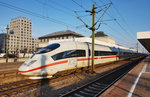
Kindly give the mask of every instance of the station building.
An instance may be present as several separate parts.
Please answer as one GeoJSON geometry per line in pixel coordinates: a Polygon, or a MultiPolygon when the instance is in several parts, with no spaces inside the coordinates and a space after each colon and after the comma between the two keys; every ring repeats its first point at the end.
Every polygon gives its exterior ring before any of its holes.
{"type": "Polygon", "coordinates": [[[47,46],[49,44],[60,41],[65,41],[69,39],[79,38],[80,37],[84,37],[84,36],[73,31],[69,30],[63,30],[65,31],[60,31],[52,33],[39,37],[39,48],[41,48],[47,46]]]}
{"type": "MultiPolygon", "coordinates": [[[[64,41],[77,41],[86,42],[86,41],[88,42],[92,39],[87,37],[86,37],[73,31],[69,30],[63,30],[65,31],[60,31],[52,33],[39,37],[39,42],[40,40],[39,44],[39,48],[41,48],[53,43],[64,41]]],[[[102,41],[106,44],[108,43],[109,44],[115,44],[115,39],[112,38],[105,34],[104,33],[103,31],[100,31],[96,33],[95,36],[95,40],[102,41]]]]}

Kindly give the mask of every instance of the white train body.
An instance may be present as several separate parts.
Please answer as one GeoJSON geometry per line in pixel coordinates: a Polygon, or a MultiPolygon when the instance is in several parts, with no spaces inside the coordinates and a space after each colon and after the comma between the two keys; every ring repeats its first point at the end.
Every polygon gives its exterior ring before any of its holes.
{"type": "MultiPolygon", "coordinates": [[[[19,71],[21,74],[30,76],[30,78],[35,78],[35,79],[47,77],[50,77],[60,71],[63,71],[77,68],[86,67],[91,65],[91,44],[82,42],[78,42],[70,41],[66,42],[65,40],[65,42],[55,43],[43,48],[37,52],[30,58],[26,61],[20,66],[19,71]]],[[[95,45],[95,55],[94,60],[95,58],[95,64],[104,63],[118,60],[124,58],[130,57],[134,55],[135,55],[136,52],[128,49],[123,49],[114,47],[106,46],[98,44],[99,45],[95,45]],[[127,53],[126,55],[124,54],[127,53]]]]}

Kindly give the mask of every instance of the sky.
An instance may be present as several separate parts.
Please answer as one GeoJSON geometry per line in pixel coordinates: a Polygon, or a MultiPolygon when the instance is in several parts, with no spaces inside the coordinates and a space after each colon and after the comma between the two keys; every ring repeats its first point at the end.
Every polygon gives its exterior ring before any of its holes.
{"type": "MultiPolygon", "coordinates": [[[[95,23],[101,15],[104,13],[105,7],[109,6],[110,2],[112,2],[111,6],[108,9],[104,15],[100,26],[98,30],[94,32],[100,31],[104,31],[104,33],[111,37],[115,39],[117,44],[127,47],[132,48],[136,48],[137,38],[137,32],[150,31],[150,21],[149,23],[150,13],[149,11],[150,7],[150,0],[0,0],[0,33],[5,32],[6,25],[9,24],[10,20],[17,17],[22,16],[29,18],[30,18],[33,24],[32,28],[33,30],[33,37],[37,38],[44,35],[59,31],[66,30],[71,30],[81,34],[88,37],[90,36],[92,31],[85,27],[84,24],[76,17],[79,16],[90,28],[92,24],[92,17],[89,12],[85,12],[85,10],[91,11],[93,3],[97,7],[95,10],[100,12],[96,14],[95,19],[95,23]],[[76,10],[77,14],[74,14],[76,10]]],[[[139,49],[143,51],[143,47],[142,47],[139,42],[139,49]]],[[[96,26],[96,28],[98,27],[99,23],[99,21],[96,26]]]]}

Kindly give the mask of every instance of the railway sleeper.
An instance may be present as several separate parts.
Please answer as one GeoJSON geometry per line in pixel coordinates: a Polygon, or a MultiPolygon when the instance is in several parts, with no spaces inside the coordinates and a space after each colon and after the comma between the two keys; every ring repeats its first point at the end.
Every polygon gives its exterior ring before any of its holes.
{"type": "Polygon", "coordinates": [[[89,96],[87,97],[92,96],[96,94],[92,94],[88,92],[86,92],[82,90],[83,91],[79,91],[79,93],[83,96],[81,97],[89,96]]]}
{"type": "Polygon", "coordinates": [[[88,88],[95,90],[99,90],[100,88],[95,87],[91,86],[88,86],[88,88]]]}
{"type": "Polygon", "coordinates": [[[104,87],[104,86],[93,84],[91,86],[101,89],[104,87]]]}

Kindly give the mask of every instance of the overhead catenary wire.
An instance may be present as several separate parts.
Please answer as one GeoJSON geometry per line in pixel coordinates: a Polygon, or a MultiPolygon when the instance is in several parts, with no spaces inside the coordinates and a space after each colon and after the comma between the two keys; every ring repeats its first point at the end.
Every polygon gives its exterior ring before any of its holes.
{"type": "MultiPolygon", "coordinates": [[[[66,23],[62,21],[55,19],[54,19],[50,17],[39,14],[25,9],[11,5],[0,1],[0,6],[3,6],[11,9],[14,10],[27,14],[33,16],[43,19],[50,21],[57,24],[62,25],[66,27],[71,27],[76,29],[76,26],[75,26],[71,24],[66,23]]],[[[84,30],[84,32],[88,32],[86,31],[84,30]]],[[[80,29],[81,29],[81,28],[80,27],[80,29]]],[[[82,29],[82,31],[83,31],[83,30],[82,29]]]]}
{"type": "MultiPolygon", "coordinates": [[[[114,20],[116,23],[124,32],[129,33],[118,21],[116,18],[114,20]]],[[[109,13],[105,13],[112,18],[113,18],[115,17],[111,16],[109,13]]],[[[133,36],[130,37],[135,38],[133,36]]],[[[126,37],[128,38],[127,35],[126,37]]]]}
{"type": "Polygon", "coordinates": [[[94,26],[99,22],[100,22],[97,29],[95,30],[99,29],[101,23],[103,19],[104,15],[108,9],[111,5],[111,2],[109,6],[105,8],[104,13],[102,14],[94,25],[94,26]],[[100,19],[101,19],[101,20],[100,21],[100,19]]]}
{"type": "MultiPolygon", "coordinates": [[[[118,31],[114,28],[112,28],[109,24],[105,23],[104,23],[108,28],[115,32],[120,33],[121,36],[125,36],[119,31],[118,31]]],[[[126,43],[126,38],[122,38],[116,35],[120,40],[124,40],[126,43]]],[[[111,31],[110,30],[110,32],[111,32],[111,31]]],[[[114,35],[115,35],[115,34],[114,33],[114,35]]]]}
{"type": "MultiPolygon", "coordinates": [[[[86,10],[86,8],[85,8],[77,2],[73,0],[71,1],[74,3],[84,10],[86,10]]],[[[90,21],[88,19],[85,20],[90,21]]],[[[75,11],[73,12],[78,12],[76,11],[75,11]]],[[[78,17],[77,16],[77,18],[78,18],[78,17]]]]}
{"type": "MultiPolygon", "coordinates": [[[[131,35],[130,34],[118,21],[117,18],[115,21],[118,26],[125,32],[129,34],[131,38],[132,36],[133,40],[135,38],[131,35]]],[[[111,16],[107,11],[106,13],[109,17],[113,18],[115,17],[111,16]]],[[[98,7],[99,5],[97,3],[92,0],[90,1],[94,3],[97,5],[98,7]]],[[[105,3],[103,2],[100,0],[99,0],[103,5],[105,3]]],[[[128,37],[125,35],[126,38],[130,38],[128,37]]],[[[113,4],[111,1],[109,2],[113,4]]],[[[124,35],[123,34],[123,36],[124,36],[124,35]]]]}
{"type": "Polygon", "coordinates": [[[88,14],[84,15],[79,16],[81,17],[92,16],[90,15],[92,14],[88,14]]]}
{"type": "Polygon", "coordinates": [[[61,12],[71,16],[75,16],[74,17],[76,16],[72,15],[69,13],[61,9],[47,3],[45,4],[44,2],[37,0],[33,0],[36,1],[38,3],[46,6],[54,9],[61,12]]]}
{"type": "Polygon", "coordinates": [[[86,8],[85,8],[77,2],[74,0],[71,1],[73,2],[83,9],[86,10],[86,8]]]}
{"type": "MultiPolygon", "coordinates": [[[[130,31],[133,32],[124,18],[117,8],[113,5],[115,4],[112,5],[113,7],[121,18],[130,31]]],[[[134,36],[133,33],[128,33],[131,34],[134,36]]],[[[112,2],[111,0],[109,1],[112,2]]]]}
{"type": "MultiPolygon", "coordinates": [[[[116,11],[121,18],[124,22],[125,24],[132,33],[131,29],[129,29],[129,27],[126,21],[118,10],[114,5],[114,3],[112,3],[112,6],[116,11]]],[[[135,38],[133,34],[128,32],[122,25],[121,27],[121,24],[117,21],[115,21],[120,27],[122,30],[129,34],[132,38],[133,40],[135,38]]],[[[113,17],[108,13],[105,14],[110,15],[108,16],[113,17]]],[[[108,1],[113,2],[111,0],[108,1]]],[[[103,1],[103,3],[104,3],[104,2],[103,1]]]]}
{"type": "MultiPolygon", "coordinates": [[[[124,35],[122,34],[124,33],[121,33],[122,37],[125,37],[123,39],[127,39],[128,37],[124,35]]],[[[92,1],[94,0],[91,0],[95,5],[100,6],[95,2],[92,1]]],[[[113,18],[115,18],[111,16],[110,14],[106,13],[109,17],[113,18]]],[[[124,41],[126,42],[127,40],[124,41]]],[[[113,19],[115,20],[117,19],[113,19]]],[[[103,9],[102,8],[102,10],[103,10],[103,9]]]]}
{"type": "Polygon", "coordinates": [[[105,3],[103,1],[105,0],[97,0],[100,2],[103,4],[105,3]]]}
{"type": "MultiPolygon", "coordinates": [[[[45,5],[51,8],[53,8],[61,12],[66,13],[66,14],[71,16],[76,17],[75,15],[72,15],[66,12],[69,10],[72,12],[73,12],[75,11],[69,8],[67,8],[67,7],[55,2],[52,3],[54,3],[60,6],[62,7],[60,8],[64,8],[68,10],[66,11],[65,11],[61,9],[47,3],[48,4],[45,4],[45,5]]],[[[41,4],[43,4],[45,3],[44,2],[38,0],[34,0],[37,2],[41,4]]],[[[80,16],[82,17],[89,16],[87,15],[82,15],[84,16],[80,16]]],[[[88,31],[83,30],[86,32],[88,31]]],[[[76,3],[78,4],[77,1],[76,3]]],[[[75,28],[77,28],[76,26],[75,28]]],[[[51,2],[52,2],[52,1],[51,0],[51,2]]],[[[68,26],[67,27],[68,29],[68,26]]],[[[81,27],[80,26],[80,28],[81,28],[81,27]]]]}
{"type": "Polygon", "coordinates": [[[64,6],[61,4],[57,2],[53,2],[57,0],[47,0],[53,3],[51,4],[55,4],[61,6],[61,8],[68,10],[71,10],[69,11],[73,12],[75,11],[70,8],[71,7],[64,6]]]}
{"type": "MultiPolygon", "coordinates": [[[[76,14],[78,19],[85,25],[85,27],[91,30],[91,28],[93,28],[99,21],[98,27],[93,29],[98,30],[102,22],[104,15],[108,9],[111,5],[111,3],[106,7],[105,8],[105,9],[103,13],[102,14],[94,24],[95,25],[91,25],[93,26],[91,27],[84,22],[78,14],[76,10],[75,13],[76,14]]],[[[92,15],[93,11],[86,10],[83,12],[90,12],[92,15]]],[[[101,12],[102,9],[98,10],[100,11],[94,11],[94,13],[98,13],[101,12]]],[[[95,9],[96,9],[96,8],[95,7],[95,9]]]]}
{"type": "Polygon", "coordinates": [[[78,18],[85,26],[85,27],[89,28],[89,27],[80,17],[76,11],[74,11],[77,16],[77,20],[78,18]]]}
{"type": "Polygon", "coordinates": [[[72,26],[73,28],[73,25],[69,24],[66,23],[59,20],[58,20],[45,16],[42,15],[34,12],[32,12],[28,10],[14,6],[3,2],[0,2],[0,5],[5,7],[13,9],[20,12],[28,14],[34,16],[44,19],[48,20],[52,22],[66,26],[72,26]]]}

